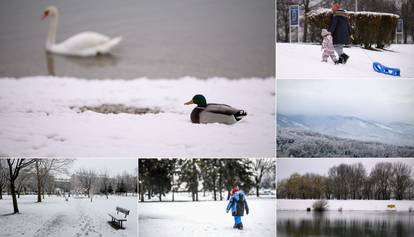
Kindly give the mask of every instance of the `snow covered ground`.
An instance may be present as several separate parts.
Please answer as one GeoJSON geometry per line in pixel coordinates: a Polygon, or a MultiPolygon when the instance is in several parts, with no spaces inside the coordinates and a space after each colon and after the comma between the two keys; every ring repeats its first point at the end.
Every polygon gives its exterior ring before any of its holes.
{"type": "Polygon", "coordinates": [[[257,236],[266,237],[273,237],[276,235],[275,210],[275,199],[265,198],[249,198],[247,199],[250,210],[250,213],[242,218],[244,229],[240,230],[233,229],[234,220],[230,213],[225,212],[227,201],[174,202],[151,202],[138,204],[139,214],[139,237],[162,237],[166,236],[183,237],[212,237],[232,237],[236,236],[251,237],[257,236]]]}
{"type": "MultiPolygon", "coordinates": [[[[408,212],[410,207],[414,209],[414,201],[402,200],[365,200],[328,200],[328,210],[337,211],[340,207],[344,211],[384,211],[389,210],[387,207],[388,204],[393,204],[397,207],[394,209],[398,212],[408,212]]],[[[277,210],[296,210],[305,211],[307,207],[312,207],[312,204],[317,200],[309,200],[311,199],[303,200],[299,200],[295,199],[291,200],[285,199],[277,199],[277,210]]]]}
{"type": "Polygon", "coordinates": [[[376,61],[386,66],[400,68],[401,72],[401,77],[408,78],[414,78],[414,64],[412,63],[414,56],[414,45],[392,45],[384,51],[365,50],[359,47],[344,48],[344,52],[350,56],[346,65],[334,65],[329,58],[327,63],[321,62],[321,45],[301,44],[276,43],[276,78],[281,79],[349,79],[370,78],[374,79],[381,78],[396,78],[391,76],[386,75],[375,72],[372,67],[372,62],[376,61]]]}
{"type": "Polygon", "coordinates": [[[20,214],[11,215],[13,210],[11,196],[4,196],[0,203],[0,222],[1,230],[0,234],[2,237],[29,236],[37,237],[58,236],[62,237],[99,236],[137,236],[137,197],[127,196],[110,196],[108,200],[104,197],[95,196],[93,202],[86,198],[76,198],[72,196],[67,203],[63,197],[47,197],[40,203],[36,203],[36,196],[28,195],[18,199],[20,214]],[[110,218],[108,212],[114,213],[117,205],[130,210],[130,214],[127,218],[127,222],[124,223],[125,230],[116,230],[109,225],[110,218]]]}
{"type": "Polygon", "coordinates": [[[220,78],[214,78],[203,80],[192,78],[150,80],[146,79],[127,80],[86,80],[71,78],[43,77],[18,78],[0,78],[0,156],[121,156],[162,157],[167,156],[196,157],[246,157],[250,156],[261,157],[274,157],[275,149],[274,139],[275,135],[275,93],[274,78],[255,78],[235,80],[220,78]],[[247,111],[248,116],[235,125],[209,124],[191,124],[190,114],[194,106],[185,106],[184,103],[199,93],[204,94],[208,102],[225,103],[247,111]],[[98,106],[103,104],[122,104],[126,106],[144,107],[160,109],[162,113],[141,115],[129,114],[103,114],[89,111],[81,113],[76,108],[84,106],[98,106]]]}

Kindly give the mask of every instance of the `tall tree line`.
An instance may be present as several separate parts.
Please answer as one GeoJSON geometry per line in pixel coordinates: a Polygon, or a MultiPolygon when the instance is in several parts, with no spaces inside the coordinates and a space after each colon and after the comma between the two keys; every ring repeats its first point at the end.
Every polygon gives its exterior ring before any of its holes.
{"type": "Polygon", "coordinates": [[[353,199],[364,199],[387,200],[391,199],[402,200],[406,199],[410,200],[414,199],[414,180],[412,176],[412,168],[405,163],[399,162],[394,163],[388,162],[381,162],[376,164],[368,174],[365,168],[361,163],[351,164],[341,164],[330,168],[326,177],[318,174],[309,174],[300,175],[296,173],[292,174],[289,178],[278,181],[277,197],[291,199],[336,199],[340,200],[353,199]]]}
{"type": "Polygon", "coordinates": [[[274,180],[275,166],[274,159],[139,159],[139,189],[140,201],[149,200],[156,196],[160,202],[167,193],[172,193],[172,201],[175,201],[175,192],[186,192],[190,193],[193,201],[199,201],[199,192],[211,192],[213,201],[229,199],[232,188],[236,185],[246,192],[249,192],[254,186],[256,191],[256,195],[259,196],[259,189],[264,186],[273,186],[275,189],[275,184],[267,181],[270,179],[274,180]],[[228,193],[225,198],[222,193],[228,193]]]}

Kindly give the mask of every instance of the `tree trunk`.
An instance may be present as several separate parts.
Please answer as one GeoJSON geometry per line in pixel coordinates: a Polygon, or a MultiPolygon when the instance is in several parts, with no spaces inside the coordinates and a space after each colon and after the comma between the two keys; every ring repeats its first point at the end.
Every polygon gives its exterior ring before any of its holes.
{"type": "Polygon", "coordinates": [[[19,213],[18,205],[17,202],[16,193],[14,181],[15,180],[11,180],[10,185],[13,204],[14,213],[19,213]]]}
{"type": "Polygon", "coordinates": [[[216,189],[214,186],[213,193],[214,197],[214,201],[217,201],[216,193],[216,189]]]}
{"type": "Polygon", "coordinates": [[[41,179],[40,175],[39,164],[38,165],[39,160],[36,160],[35,165],[36,169],[37,183],[37,202],[41,202],[42,201],[41,192],[41,179]]]}
{"type": "Polygon", "coordinates": [[[256,185],[256,194],[258,198],[259,196],[259,185],[256,185]]]}
{"type": "Polygon", "coordinates": [[[159,196],[159,200],[161,203],[162,199],[162,195],[160,191],[159,196]]]}
{"type": "Polygon", "coordinates": [[[172,192],[172,202],[176,201],[175,200],[175,191],[173,187],[172,192]]]}

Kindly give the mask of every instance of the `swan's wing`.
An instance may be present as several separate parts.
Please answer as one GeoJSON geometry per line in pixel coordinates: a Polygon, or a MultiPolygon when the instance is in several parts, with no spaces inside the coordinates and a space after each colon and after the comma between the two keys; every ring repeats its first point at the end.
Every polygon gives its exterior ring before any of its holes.
{"type": "Polygon", "coordinates": [[[85,32],[78,34],[71,37],[61,43],[54,46],[52,51],[58,53],[70,55],[87,56],[95,55],[99,53],[103,54],[107,53],[114,47],[119,44],[122,39],[123,38],[119,37],[112,39],[104,35],[98,33],[92,32],[85,32]]]}
{"type": "Polygon", "coordinates": [[[220,114],[229,115],[233,115],[239,111],[239,109],[237,109],[228,105],[222,104],[208,104],[206,108],[205,109],[206,112],[216,113],[220,114]]]}

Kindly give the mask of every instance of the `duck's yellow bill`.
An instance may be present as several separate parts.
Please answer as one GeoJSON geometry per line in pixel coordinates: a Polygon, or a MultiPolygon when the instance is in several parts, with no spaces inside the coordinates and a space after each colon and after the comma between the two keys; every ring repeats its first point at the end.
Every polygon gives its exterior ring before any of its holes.
{"type": "Polygon", "coordinates": [[[193,100],[191,100],[185,103],[183,104],[186,105],[194,104],[193,100]]]}

